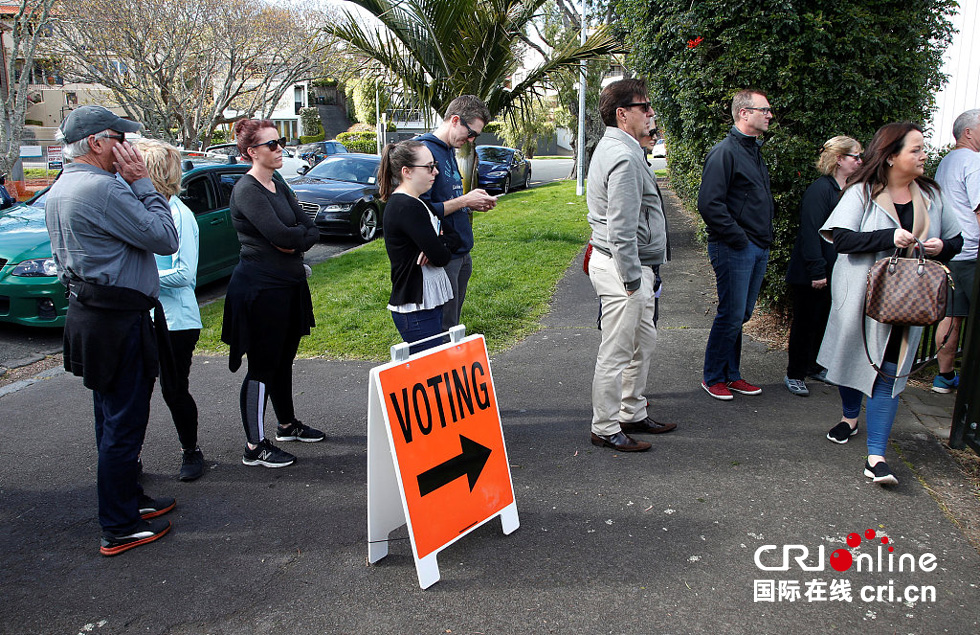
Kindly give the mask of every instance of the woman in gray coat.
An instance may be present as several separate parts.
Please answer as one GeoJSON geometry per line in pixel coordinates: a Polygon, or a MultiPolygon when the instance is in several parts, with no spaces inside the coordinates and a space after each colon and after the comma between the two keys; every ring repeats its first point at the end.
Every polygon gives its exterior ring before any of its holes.
{"type": "Polygon", "coordinates": [[[840,387],[844,418],[826,435],[832,442],[843,443],[857,432],[857,421],[863,394],[868,396],[866,412],[868,457],[863,472],[877,484],[894,486],[898,482],[883,458],[898,405],[898,396],[904,388],[921,335],[922,327],[899,327],[879,323],[863,316],[867,272],[876,260],[892,255],[896,248],[908,251],[919,239],[928,257],[947,262],[962,246],[959,226],[950,208],[944,205],[937,183],[923,175],[926,156],[922,131],[917,125],[906,122],[888,124],[879,129],[866,152],[862,168],[853,176],[840,201],[819,232],[825,240],[832,241],[838,254],[831,285],[832,308],[817,362],[827,370],[827,379],[840,387]],[[876,371],[868,362],[861,329],[866,329],[869,354],[883,372],[876,371]]]}

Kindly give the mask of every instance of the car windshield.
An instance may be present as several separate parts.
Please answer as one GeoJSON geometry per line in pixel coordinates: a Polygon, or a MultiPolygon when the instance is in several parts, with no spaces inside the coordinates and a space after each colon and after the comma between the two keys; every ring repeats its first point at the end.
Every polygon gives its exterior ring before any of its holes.
{"type": "Polygon", "coordinates": [[[513,154],[513,151],[505,148],[483,146],[476,149],[479,159],[485,161],[499,163],[509,163],[513,154]]]}
{"type": "Polygon", "coordinates": [[[212,153],[219,154],[226,156],[234,156],[236,157],[240,155],[237,145],[220,145],[218,146],[213,146],[209,147],[207,151],[212,153]]]}
{"type": "Polygon", "coordinates": [[[379,158],[370,156],[358,157],[347,155],[335,155],[320,162],[307,173],[306,177],[352,182],[367,185],[372,185],[376,183],[379,164],[379,158]]]}

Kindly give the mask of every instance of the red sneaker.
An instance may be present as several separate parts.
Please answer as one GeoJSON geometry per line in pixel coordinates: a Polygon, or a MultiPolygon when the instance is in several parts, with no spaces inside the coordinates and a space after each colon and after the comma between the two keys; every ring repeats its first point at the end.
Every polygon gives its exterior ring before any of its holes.
{"type": "Polygon", "coordinates": [[[701,387],[711,396],[720,400],[732,400],[733,396],[728,387],[725,383],[721,382],[708,386],[702,380],[701,387]]]}
{"type": "Polygon", "coordinates": [[[727,387],[731,391],[746,395],[756,395],[762,393],[762,388],[749,383],[743,379],[740,379],[736,381],[727,383],[727,387]]]}

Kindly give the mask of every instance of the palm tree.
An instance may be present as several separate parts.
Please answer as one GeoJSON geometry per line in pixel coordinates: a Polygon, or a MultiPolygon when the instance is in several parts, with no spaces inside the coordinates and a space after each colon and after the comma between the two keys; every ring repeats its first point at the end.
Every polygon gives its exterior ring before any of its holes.
{"type": "MultiPolygon", "coordinates": [[[[454,98],[464,94],[475,94],[485,102],[492,116],[522,117],[529,113],[533,102],[555,76],[577,70],[578,63],[622,51],[622,46],[605,26],[598,27],[584,44],[573,42],[546,53],[525,35],[546,0],[349,0],[375,17],[380,24],[369,25],[356,13],[346,10],[342,19],[328,30],[374,61],[374,73],[385,81],[398,83],[404,94],[442,114],[454,98]],[[509,81],[521,65],[523,53],[529,48],[535,48],[544,61],[527,70],[527,75],[515,85],[509,86],[509,81]]],[[[472,143],[461,149],[465,189],[469,189],[473,151],[472,143]]]]}

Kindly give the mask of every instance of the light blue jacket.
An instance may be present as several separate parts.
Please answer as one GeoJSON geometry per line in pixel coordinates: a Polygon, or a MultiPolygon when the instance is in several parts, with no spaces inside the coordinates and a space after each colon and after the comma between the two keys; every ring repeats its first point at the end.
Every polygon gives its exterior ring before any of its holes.
{"type": "Polygon", "coordinates": [[[169,202],[179,241],[179,249],[172,255],[155,255],[160,281],[160,300],[165,312],[169,331],[175,331],[197,329],[202,329],[199,307],[195,293],[199,254],[199,228],[193,212],[175,195],[169,202]]]}

